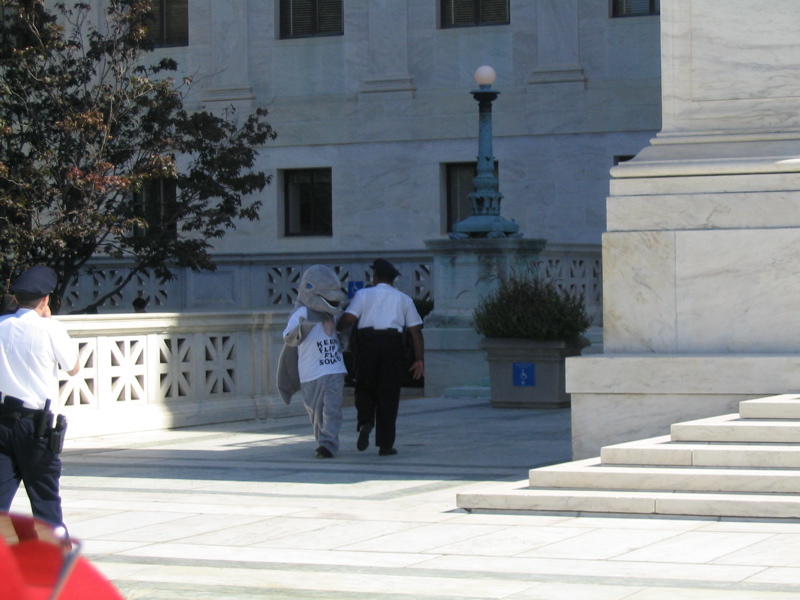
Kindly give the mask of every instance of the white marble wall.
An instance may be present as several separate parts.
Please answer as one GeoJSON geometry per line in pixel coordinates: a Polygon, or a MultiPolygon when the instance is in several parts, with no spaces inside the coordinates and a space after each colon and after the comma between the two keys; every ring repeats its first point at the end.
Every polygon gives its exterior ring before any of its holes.
{"type": "Polygon", "coordinates": [[[626,267],[606,269],[605,297],[606,352],[800,352],[800,310],[800,230],[789,228],[665,232],[632,232],[608,236],[603,247],[606,264],[615,262],[626,267]]]}
{"type": "Polygon", "coordinates": [[[436,3],[429,0],[358,0],[346,3],[344,36],[279,40],[275,26],[277,9],[275,0],[251,0],[235,3],[194,0],[190,6],[190,47],[159,50],[157,54],[177,57],[182,74],[196,74],[198,88],[189,101],[219,109],[228,103],[267,107],[278,138],[263,150],[256,166],[277,177],[258,197],[264,204],[259,223],[244,223],[215,245],[219,253],[423,250],[425,240],[446,237],[443,163],[474,161],[477,149],[477,104],[468,92],[475,87],[473,72],[482,63],[494,66],[501,95],[494,108],[494,151],[499,163],[504,217],[516,220],[527,238],[545,237],[553,243],[598,244],[605,227],[605,200],[609,170],[616,155],[634,154],[660,127],[658,18],[608,19],[607,0],[512,0],[509,26],[438,29],[436,3]],[[333,237],[289,238],[283,236],[281,169],[331,167],[333,174],[333,237]]]}
{"type": "Polygon", "coordinates": [[[769,11],[748,1],[676,0],[662,3],[663,131],[633,160],[614,168],[608,201],[608,230],[603,237],[604,306],[604,356],[571,359],[567,387],[573,398],[573,451],[576,458],[594,455],[606,444],[667,433],[672,422],[733,411],[737,400],[800,390],[799,338],[800,270],[800,129],[800,87],[795,76],[800,60],[800,48],[794,43],[798,21],[797,2],[769,2],[769,11]]]}
{"type": "Polygon", "coordinates": [[[797,49],[798,8],[796,0],[772,0],[764,5],[746,0],[672,0],[662,4],[662,47],[664,60],[664,132],[671,134],[714,132],[719,131],[748,133],[786,131],[800,127],[796,98],[800,95],[800,82],[797,77],[800,61],[797,49]]]}

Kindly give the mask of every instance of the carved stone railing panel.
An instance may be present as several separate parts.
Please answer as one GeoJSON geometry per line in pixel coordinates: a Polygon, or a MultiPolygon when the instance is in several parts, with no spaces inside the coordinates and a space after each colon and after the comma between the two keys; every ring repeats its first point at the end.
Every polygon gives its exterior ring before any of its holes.
{"type": "MultiPolygon", "coordinates": [[[[138,273],[120,294],[113,295],[100,309],[101,314],[132,312],[131,303],[136,296],[150,297],[149,312],[196,310],[275,310],[292,308],[296,300],[299,282],[305,269],[314,264],[327,264],[338,274],[345,290],[351,282],[368,282],[371,275],[370,265],[375,258],[372,254],[356,253],[352,255],[308,255],[262,256],[245,255],[216,257],[217,271],[202,278],[188,270],[180,270],[175,280],[165,282],[138,273]],[[224,286],[227,292],[221,300],[212,298],[224,286]],[[227,289],[236,281],[233,291],[227,289]],[[232,277],[237,271],[242,276],[232,277]]],[[[540,272],[570,289],[583,293],[589,310],[598,326],[602,324],[602,266],[599,246],[554,245],[545,249],[539,257],[540,272]]],[[[89,274],[81,277],[65,294],[63,314],[78,309],[106,293],[126,277],[128,272],[123,263],[99,260],[93,262],[89,274]]],[[[394,263],[402,274],[395,286],[416,299],[432,299],[434,276],[431,256],[423,252],[387,253],[380,254],[394,263]]]]}
{"type": "Polygon", "coordinates": [[[267,273],[267,305],[272,306],[290,306],[295,303],[297,295],[297,290],[302,274],[302,269],[300,265],[275,265],[266,267],[267,273]]]}
{"type": "Polygon", "coordinates": [[[214,335],[204,337],[204,357],[203,366],[205,387],[204,391],[208,396],[233,395],[237,390],[238,374],[237,370],[235,337],[231,335],[214,335]]]}
{"type": "Polygon", "coordinates": [[[414,298],[427,300],[432,299],[433,287],[433,283],[432,264],[428,263],[423,263],[415,266],[413,273],[413,293],[409,294],[414,298]]]}
{"type": "Polygon", "coordinates": [[[143,430],[184,425],[211,423],[304,413],[303,404],[298,400],[288,409],[275,393],[274,378],[278,355],[282,347],[281,333],[288,317],[288,310],[260,312],[198,313],[156,313],[148,314],[68,316],[60,317],[79,346],[81,370],[74,378],[62,373],[59,405],[70,420],[70,436],[77,436],[143,430]]]}
{"type": "Polygon", "coordinates": [[[537,263],[540,276],[554,281],[561,287],[573,293],[580,293],[584,298],[587,311],[593,319],[593,327],[602,327],[602,262],[600,252],[590,248],[584,251],[572,249],[566,251],[546,250],[541,254],[537,263]]]}
{"type": "Polygon", "coordinates": [[[98,408],[97,347],[98,339],[76,339],[79,350],[79,362],[81,366],[80,377],[71,377],[61,382],[60,401],[63,406],[98,408]]]}
{"type": "MultiPolygon", "coordinates": [[[[91,298],[92,302],[107,294],[112,293],[115,288],[122,284],[129,270],[122,268],[114,268],[110,269],[92,271],[89,276],[92,283],[91,292],[91,298]]],[[[113,293],[106,302],[109,307],[120,307],[123,301],[123,296],[121,292],[119,293],[113,293]]]]}
{"type": "Polygon", "coordinates": [[[158,400],[163,401],[178,401],[191,397],[194,392],[193,384],[194,380],[192,370],[192,346],[190,338],[185,336],[159,336],[157,340],[158,350],[157,370],[159,379],[158,384],[158,400]]]}
{"type": "Polygon", "coordinates": [[[170,294],[177,285],[172,285],[157,278],[139,273],[135,275],[131,283],[123,290],[126,300],[122,305],[124,309],[128,310],[133,299],[140,296],[149,299],[149,305],[150,310],[156,311],[170,306],[170,294]]]}
{"type": "Polygon", "coordinates": [[[110,401],[117,404],[146,401],[147,397],[145,380],[147,376],[147,372],[145,360],[146,344],[146,338],[138,336],[103,340],[107,343],[100,345],[101,349],[104,345],[107,351],[104,357],[108,362],[106,368],[109,375],[109,385],[108,396],[110,401]]]}

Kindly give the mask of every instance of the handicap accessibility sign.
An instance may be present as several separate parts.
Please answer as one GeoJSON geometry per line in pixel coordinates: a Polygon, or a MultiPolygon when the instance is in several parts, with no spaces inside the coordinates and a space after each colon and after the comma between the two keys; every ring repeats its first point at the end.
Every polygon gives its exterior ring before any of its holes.
{"type": "Polygon", "coordinates": [[[356,292],[364,287],[364,281],[348,281],[348,298],[352,299],[356,292]]]}
{"type": "Polygon", "coordinates": [[[513,363],[513,386],[535,386],[535,372],[534,363],[513,363]]]}

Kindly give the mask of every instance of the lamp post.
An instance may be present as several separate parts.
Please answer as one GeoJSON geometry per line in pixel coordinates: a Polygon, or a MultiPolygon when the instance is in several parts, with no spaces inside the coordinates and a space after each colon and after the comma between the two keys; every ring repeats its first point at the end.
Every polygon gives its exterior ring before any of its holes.
{"type": "Polygon", "coordinates": [[[480,66],[475,73],[475,79],[480,89],[470,92],[479,104],[479,140],[476,176],[473,180],[474,192],[469,195],[472,206],[472,215],[453,225],[453,230],[450,235],[451,239],[521,237],[518,224],[503,218],[500,214],[500,204],[503,196],[499,191],[499,181],[494,172],[494,161],[492,141],[492,103],[501,92],[491,89],[497,75],[491,66],[480,66]]]}

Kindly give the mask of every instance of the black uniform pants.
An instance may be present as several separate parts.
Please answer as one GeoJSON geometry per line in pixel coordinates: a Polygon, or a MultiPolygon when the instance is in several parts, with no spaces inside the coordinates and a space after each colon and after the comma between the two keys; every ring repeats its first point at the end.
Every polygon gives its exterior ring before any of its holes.
{"type": "Polygon", "coordinates": [[[388,449],[394,446],[396,434],[396,420],[398,412],[401,388],[405,373],[404,338],[401,332],[360,330],[358,351],[356,359],[355,405],[357,410],[358,428],[367,423],[375,425],[375,443],[379,448],[388,449]]]}
{"type": "Polygon", "coordinates": [[[59,487],[61,471],[61,461],[59,455],[51,452],[48,446],[48,440],[35,437],[36,422],[29,418],[9,419],[0,417],[0,511],[8,511],[21,481],[24,483],[34,516],[57,526],[63,525],[63,520],[59,487]]]}

